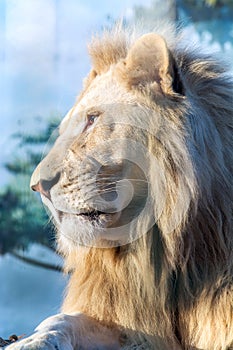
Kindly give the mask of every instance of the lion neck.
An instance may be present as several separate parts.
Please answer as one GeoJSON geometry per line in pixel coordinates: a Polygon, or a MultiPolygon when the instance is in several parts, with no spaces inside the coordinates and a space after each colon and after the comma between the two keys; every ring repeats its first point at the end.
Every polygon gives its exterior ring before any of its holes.
{"type": "Polygon", "coordinates": [[[168,261],[164,253],[165,250],[158,230],[154,228],[146,235],[129,245],[117,248],[106,249],[96,248],[82,248],[70,254],[66,261],[68,269],[74,269],[70,280],[67,294],[64,302],[63,309],[65,313],[83,312],[96,319],[107,324],[115,325],[123,330],[128,334],[132,332],[143,334],[143,338],[147,338],[151,340],[155,334],[162,338],[166,334],[172,334],[170,302],[170,297],[163,292],[171,289],[170,283],[172,279],[171,270],[167,267],[168,261]],[[159,325],[163,319],[163,326],[159,325]]]}

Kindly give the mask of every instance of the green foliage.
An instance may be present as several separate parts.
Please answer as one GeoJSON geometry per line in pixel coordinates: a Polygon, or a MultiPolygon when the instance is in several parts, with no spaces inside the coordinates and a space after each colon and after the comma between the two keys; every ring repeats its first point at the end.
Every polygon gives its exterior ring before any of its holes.
{"type": "Polygon", "coordinates": [[[33,135],[18,134],[12,136],[18,140],[14,155],[10,161],[5,166],[9,172],[13,175],[11,180],[7,186],[0,192],[0,254],[4,254],[18,249],[27,249],[30,243],[40,243],[53,248],[54,233],[45,210],[38,194],[32,192],[29,187],[30,177],[35,167],[40,161],[42,157],[43,151],[51,133],[58,121],[52,120],[44,128],[33,135]]]}

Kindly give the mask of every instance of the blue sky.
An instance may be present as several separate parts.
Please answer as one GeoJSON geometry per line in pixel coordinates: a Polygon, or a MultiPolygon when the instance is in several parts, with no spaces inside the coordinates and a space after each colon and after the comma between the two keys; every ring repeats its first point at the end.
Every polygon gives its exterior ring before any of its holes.
{"type": "MultiPolygon", "coordinates": [[[[26,50],[33,48],[32,56],[43,53],[45,49],[49,52],[53,49],[53,44],[52,40],[55,36],[55,31],[58,30],[62,41],[63,49],[69,48],[68,43],[72,40],[67,40],[67,32],[69,35],[70,39],[79,39],[83,45],[83,35],[87,35],[100,26],[105,23],[108,15],[117,18],[121,16],[129,15],[133,6],[141,3],[145,6],[150,4],[151,0],[133,0],[103,1],[63,0],[0,0],[0,31],[2,40],[1,42],[7,46],[8,51],[13,52],[21,59],[26,50]],[[76,37],[79,32],[79,38],[76,37]]],[[[26,59],[25,54],[23,59],[26,59]]]]}

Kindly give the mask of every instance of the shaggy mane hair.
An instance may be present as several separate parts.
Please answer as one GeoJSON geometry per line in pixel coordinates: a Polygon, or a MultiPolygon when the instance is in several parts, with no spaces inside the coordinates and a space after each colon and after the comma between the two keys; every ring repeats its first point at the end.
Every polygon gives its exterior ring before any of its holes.
{"type": "MultiPolygon", "coordinates": [[[[233,238],[232,233],[233,153],[232,122],[233,108],[232,96],[233,87],[226,68],[211,57],[182,46],[174,35],[163,33],[174,61],[176,76],[182,87],[175,96],[165,96],[163,101],[151,101],[148,85],[143,91],[135,89],[135,93],[143,97],[152,110],[158,110],[164,121],[160,133],[159,139],[151,138],[151,150],[156,156],[166,176],[166,206],[157,222],[148,233],[130,244],[121,247],[104,249],[83,247],[71,249],[66,254],[66,268],[73,271],[62,310],[67,313],[81,311],[110,326],[116,326],[123,331],[126,349],[128,344],[144,344],[144,349],[197,349],[220,350],[227,349],[233,341],[233,238]],[[177,216],[183,201],[176,201],[179,194],[184,201],[188,198],[189,206],[182,221],[172,232],[168,232],[172,213],[177,216]]],[[[111,66],[127,56],[128,51],[138,35],[119,29],[95,38],[89,47],[93,69],[86,81],[81,97],[93,79],[109,70],[111,66]]],[[[155,174],[151,179],[153,188],[157,180],[155,174]]]]}

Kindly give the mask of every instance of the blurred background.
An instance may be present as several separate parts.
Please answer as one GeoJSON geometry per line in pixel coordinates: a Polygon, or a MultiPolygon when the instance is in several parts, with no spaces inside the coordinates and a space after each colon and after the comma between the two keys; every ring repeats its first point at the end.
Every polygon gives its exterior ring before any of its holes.
{"type": "Polygon", "coordinates": [[[233,0],[167,0],[163,1],[151,0],[120,0],[116,1],[74,0],[0,0],[0,113],[1,117],[0,160],[0,337],[7,338],[12,334],[29,334],[44,318],[59,311],[63,293],[68,277],[62,274],[62,261],[54,252],[54,231],[38,196],[29,190],[30,175],[42,156],[50,135],[56,126],[72,105],[82,85],[82,80],[90,69],[90,62],[87,54],[86,45],[93,33],[100,32],[106,27],[111,27],[120,17],[127,24],[142,20],[149,22],[152,28],[158,18],[182,23],[189,41],[198,43],[208,51],[216,52],[231,63],[233,55],[233,0]]]}

